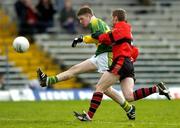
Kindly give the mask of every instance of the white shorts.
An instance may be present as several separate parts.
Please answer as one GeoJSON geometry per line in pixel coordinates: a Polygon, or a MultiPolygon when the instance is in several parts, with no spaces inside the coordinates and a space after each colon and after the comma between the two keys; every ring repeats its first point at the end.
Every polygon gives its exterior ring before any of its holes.
{"type": "Polygon", "coordinates": [[[93,55],[92,57],[87,60],[89,60],[97,67],[97,71],[100,73],[103,73],[108,70],[112,63],[112,52],[107,52],[103,53],[97,56],[93,55]]]}

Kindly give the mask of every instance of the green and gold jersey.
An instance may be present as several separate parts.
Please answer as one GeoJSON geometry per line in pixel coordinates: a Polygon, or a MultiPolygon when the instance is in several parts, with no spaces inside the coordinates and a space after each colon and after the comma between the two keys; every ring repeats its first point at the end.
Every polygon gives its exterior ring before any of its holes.
{"type": "MultiPolygon", "coordinates": [[[[109,31],[110,31],[110,29],[108,25],[103,21],[101,19],[97,18],[94,16],[93,16],[90,23],[88,27],[91,31],[92,34],[97,32],[97,31],[101,33],[105,33],[109,31]]],[[[83,42],[86,43],[92,43],[96,44],[97,48],[95,55],[97,56],[98,55],[105,52],[112,52],[112,47],[110,46],[108,46],[104,44],[101,44],[98,42],[99,41],[91,37],[91,35],[85,35],[83,38],[83,42]]]]}

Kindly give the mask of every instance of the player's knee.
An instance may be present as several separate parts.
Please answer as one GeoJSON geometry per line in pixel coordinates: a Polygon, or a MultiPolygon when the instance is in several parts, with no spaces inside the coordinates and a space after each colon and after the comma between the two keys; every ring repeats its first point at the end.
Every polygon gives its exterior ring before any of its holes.
{"type": "Polygon", "coordinates": [[[132,93],[128,93],[124,94],[125,99],[130,102],[130,101],[134,101],[134,98],[132,93]]]}
{"type": "Polygon", "coordinates": [[[104,91],[104,94],[108,96],[111,96],[112,94],[111,88],[108,88],[108,89],[104,91]]]}
{"type": "Polygon", "coordinates": [[[112,93],[112,89],[110,88],[109,88],[106,90],[104,91],[109,94],[110,93],[112,93]]]}
{"type": "Polygon", "coordinates": [[[96,92],[100,92],[104,93],[104,92],[100,85],[97,84],[95,87],[96,88],[96,92]]]}
{"type": "Polygon", "coordinates": [[[98,87],[98,85],[96,85],[95,88],[96,90],[98,87]]]}
{"type": "Polygon", "coordinates": [[[98,89],[99,90],[100,89],[100,85],[97,84],[95,87],[96,91],[98,89]]]}

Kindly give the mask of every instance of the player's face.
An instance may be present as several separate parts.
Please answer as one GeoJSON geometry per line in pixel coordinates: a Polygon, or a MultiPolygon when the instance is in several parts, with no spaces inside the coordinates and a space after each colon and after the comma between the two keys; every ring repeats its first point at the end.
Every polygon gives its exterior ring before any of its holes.
{"type": "Polygon", "coordinates": [[[117,23],[118,21],[118,20],[117,16],[112,16],[112,21],[113,25],[117,23]]]}
{"type": "Polygon", "coordinates": [[[84,26],[82,27],[87,27],[89,25],[91,18],[91,16],[87,14],[83,15],[78,16],[79,22],[84,26]]]}

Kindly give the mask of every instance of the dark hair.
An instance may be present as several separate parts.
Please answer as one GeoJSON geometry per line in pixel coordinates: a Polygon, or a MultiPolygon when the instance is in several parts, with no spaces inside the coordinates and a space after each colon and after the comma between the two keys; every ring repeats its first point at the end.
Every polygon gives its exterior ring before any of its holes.
{"type": "Polygon", "coordinates": [[[77,16],[84,15],[85,14],[89,14],[93,15],[93,13],[92,9],[86,6],[81,8],[80,8],[77,14],[77,16]]]}
{"type": "Polygon", "coordinates": [[[125,10],[123,9],[116,9],[118,10],[114,10],[112,13],[113,18],[115,16],[117,16],[119,22],[120,21],[126,21],[127,19],[127,15],[125,10]]]}

